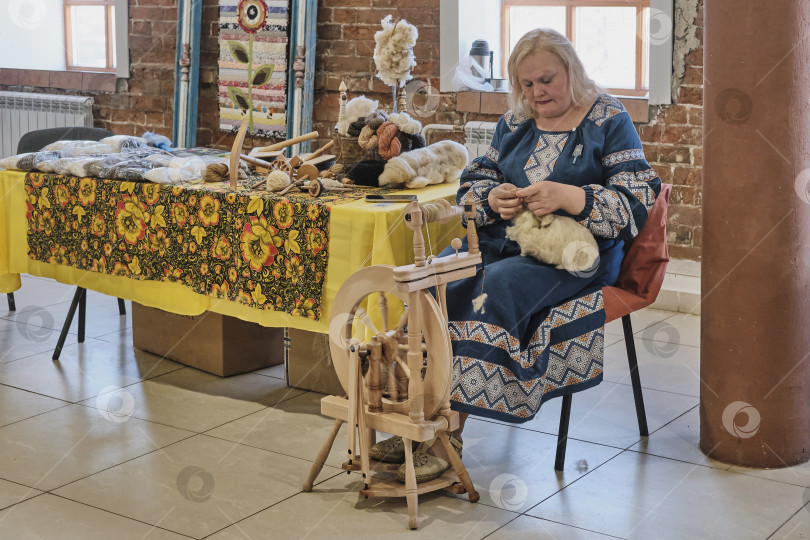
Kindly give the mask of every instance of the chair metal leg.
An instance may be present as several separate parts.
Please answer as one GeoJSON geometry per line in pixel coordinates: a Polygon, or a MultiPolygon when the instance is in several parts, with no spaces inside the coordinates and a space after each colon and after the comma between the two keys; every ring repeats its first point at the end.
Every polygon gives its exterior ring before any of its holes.
{"type": "Polygon", "coordinates": [[[85,340],[85,332],[86,310],[86,289],[80,288],[82,292],[80,299],[79,306],[78,333],[78,342],[82,344],[85,340]]]}
{"type": "Polygon", "coordinates": [[[16,306],[14,297],[13,293],[7,293],[8,307],[9,311],[16,311],[16,306]]]}
{"type": "Polygon", "coordinates": [[[126,315],[126,306],[124,300],[120,298],[118,298],[119,314],[123,316],[126,315]]]}
{"type": "Polygon", "coordinates": [[[626,315],[622,317],[622,322],[627,352],[631,379],[639,428],[640,435],[644,437],[649,436],[648,428],[640,378],[638,370],[638,364],[631,323],[630,315],[626,315]]]}
{"type": "Polygon", "coordinates": [[[53,360],[58,360],[59,358],[70,327],[77,308],[84,292],[84,288],[77,287],[76,291],[70,305],[69,310],[52,357],[53,360]]]}
{"type": "Polygon", "coordinates": [[[562,404],[558,435],[557,446],[554,469],[561,472],[564,470],[564,466],[567,443],[568,432],[572,399],[572,394],[565,394],[562,399],[562,404]]]}

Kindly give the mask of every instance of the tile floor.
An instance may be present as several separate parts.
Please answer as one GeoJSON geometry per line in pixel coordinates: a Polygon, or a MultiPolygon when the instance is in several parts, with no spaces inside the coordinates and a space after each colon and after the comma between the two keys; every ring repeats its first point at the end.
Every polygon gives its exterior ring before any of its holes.
{"type": "Polygon", "coordinates": [[[404,499],[360,499],[356,475],[347,476],[338,469],[343,457],[336,445],[312,493],[301,492],[301,485],[333,421],[318,414],[320,394],[285,387],[282,366],[224,379],[132,349],[131,318],[118,316],[116,299],[95,293],[88,293],[88,337],[82,346],[72,333],[58,363],[50,358],[74,288],[28,275],[16,295],[17,312],[10,312],[0,296],[0,538],[99,539],[433,538],[500,539],[542,538],[743,539],[810,538],[810,465],[772,471],[737,468],[708,459],[698,449],[699,317],[646,309],[633,317],[651,434],[647,440],[638,435],[621,327],[613,322],[606,330],[605,383],[574,397],[565,472],[554,473],[553,464],[560,400],[550,401],[535,420],[519,426],[471,418],[465,431],[464,460],[482,498],[476,505],[463,498],[431,493],[420,498],[420,532],[409,532],[404,499]]]}

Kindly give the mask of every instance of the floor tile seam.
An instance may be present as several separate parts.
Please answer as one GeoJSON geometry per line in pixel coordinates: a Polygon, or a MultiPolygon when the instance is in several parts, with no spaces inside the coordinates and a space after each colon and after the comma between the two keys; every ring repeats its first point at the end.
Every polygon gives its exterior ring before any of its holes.
{"type": "MultiPolygon", "coordinates": [[[[185,427],[181,427],[137,416],[134,413],[127,417],[127,420],[131,418],[144,422],[187,432],[192,435],[200,435],[204,433],[185,427]]],[[[95,407],[96,406],[84,402],[88,400],[83,400],[85,401],[74,403],[72,405],[79,405],[97,411],[102,410],[95,407]]],[[[125,419],[121,424],[127,421],[125,419]]],[[[93,399],[92,397],[87,399],[93,399]]]]}
{"type": "MultiPolygon", "coordinates": [[[[804,483],[799,484],[787,481],[777,479],[773,478],[768,478],[748,473],[738,470],[733,470],[734,467],[742,467],[731,464],[729,464],[729,468],[724,470],[727,470],[729,472],[749,477],[754,478],[765,480],[788,486],[804,488],[808,490],[808,493],[810,493],[810,488],[804,483]]],[[[773,469],[753,469],[756,470],[775,470],[773,469]]],[[[745,469],[752,469],[747,467],[743,467],[745,469]]]]}
{"type": "MultiPolygon", "coordinates": [[[[592,469],[590,469],[577,478],[566,484],[531,507],[522,512],[522,513],[526,515],[533,510],[538,507],[546,501],[578,482],[616,458],[621,455],[624,451],[620,451],[592,469]]],[[[570,525],[566,523],[562,523],[560,524],[570,525]]],[[[529,516],[533,518],[537,516],[529,516]]],[[[557,474],[558,470],[554,472],[557,474]]]]}
{"type": "MultiPolygon", "coordinates": [[[[0,385],[8,386],[16,389],[62,401],[64,401],[70,404],[82,404],[82,402],[97,398],[102,394],[100,393],[93,396],[81,398],[77,401],[73,401],[44,394],[25,388],[19,387],[6,383],[0,381],[0,385]]],[[[150,377],[144,379],[140,379],[122,386],[118,386],[119,389],[123,389],[163,375],[167,375],[185,367],[186,366],[179,366],[178,368],[150,377]]],[[[0,363],[0,367],[5,364],[9,364],[12,362],[8,362],[4,363],[0,363]]],[[[110,390],[104,394],[115,392],[116,390],[110,390]]]]}
{"type": "MultiPolygon", "coordinates": [[[[701,397],[698,395],[687,394],[682,392],[676,392],[668,390],[664,390],[657,388],[653,388],[646,386],[642,382],[642,389],[647,390],[669,394],[699,399],[701,397]]],[[[613,380],[609,380],[603,377],[603,382],[609,382],[615,384],[619,384],[625,386],[630,386],[632,389],[632,382],[625,383],[625,382],[613,380]]],[[[627,376],[625,380],[630,378],[629,372],[627,376]]]]}
{"type": "MultiPolygon", "coordinates": [[[[485,540],[500,530],[503,529],[518,519],[525,514],[518,514],[513,518],[499,527],[489,533],[485,536],[481,538],[481,540],[485,540]]],[[[481,504],[480,501],[476,504],[481,504]]]]}
{"type": "MultiPolygon", "coordinates": [[[[59,496],[59,495],[53,492],[107,471],[130,462],[158,452],[163,452],[166,448],[185,441],[200,434],[190,433],[190,435],[181,439],[153,449],[127,459],[81,477],[55,487],[48,489],[40,489],[44,492],[59,496]]],[[[37,490],[41,488],[33,488],[37,490]]]]}
{"type": "MultiPolygon", "coordinates": [[[[40,492],[35,495],[4,507],[0,507],[0,512],[3,512],[7,510],[12,511],[16,507],[24,503],[32,500],[43,495],[47,494],[47,492],[39,490],[35,490],[40,492]]],[[[0,526],[2,526],[2,523],[5,516],[0,516],[0,526]]],[[[29,486],[22,486],[31,489],[36,489],[29,486]]]]}
{"type": "Polygon", "coordinates": [[[263,411],[267,411],[273,409],[280,404],[295,398],[307,392],[291,387],[286,387],[289,393],[299,391],[302,393],[287,397],[270,405],[265,405],[251,401],[249,402],[260,406],[261,408],[244,414],[199,432],[196,433],[204,435],[213,430],[243,419],[247,417],[263,411]]]}
{"type": "MultiPolygon", "coordinates": [[[[36,492],[33,496],[25,498],[14,503],[12,503],[6,506],[0,506],[0,512],[32,499],[38,497],[47,493],[47,492],[20,483],[16,481],[0,477],[0,480],[15,484],[19,486],[28,489],[30,493],[31,491],[36,492]]],[[[0,524],[2,523],[2,519],[0,516],[0,524]]]]}
{"type": "MultiPolygon", "coordinates": [[[[670,420],[666,422],[659,427],[653,430],[648,434],[647,439],[654,434],[668,426],[689,413],[700,406],[700,403],[696,403],[685,411],[679,414],[670,420]]],[[[636,441],[636,442],[622,449],[629,450],[639,442],[641,441],[636,441]]],[[[646,407],[645,409],[645,418],[646,416],[646,407]]]]}
{"type": "Polygon", "coordinates": [[[66,404],[74,404],[75,402],[52,396],[28,389],[23,388],[15,386],[11,384],[0,382],[0,386],[4,386],[32,394],[37,395],[64,402],[66,404]]]}
{"type": "MultiPolygon", "coordinates": [[[[289,454],[275,450],[271,450],[266,448],[247,443],[236,441],[219,436],[206,433],[200,433],[196,435],[201,435],[224,442],[230,443],[235,445],[242,446],[271,453],[272,454],[279,455],[295,459],[309,463],[314,463],[314,458],[312,459],[305,458],[298,455],[289,454]]],[[[333,469],[340,470],[339,468],[328,464],[329,463],[324,463],[323,467],[329,467],[333,469]]]]}
{"type": "Polygon", "coordinates": [[[810,509],[810,500],[804,504],[790,516],[770,534],[765,540],[770,540],[774,535],[801,511],[810,509]]]}
{"type": "Polygon", "coordinates": [[[727,472],[733,472],[726,468],[715,466],[705,463],[697,463],[695,462],[664,455],[648,451],[635,450],[630,447],[623,452],[630,452],[646,456],[650,456],[693,466],[698,466],[718,471],[727,472]]]}
{"type": "Polygon", "coordinates": [[[253,372],[253,374],[267,377],[272,378],[279,380],[285,381],[285,378],[283,377],[279,377],[271,375],[260,373],[253,372]]]}
{"type": "MultiPolygon", "coordinates": [[[[680,347],[688,347],[694,349],[700,349],[700,345],[694,345],[687,343],[667,341],[668,340],[652,339],[637,337],[634,333],[634,340],[651,342],[658,343],[664,343],[669,344],[676,345],[680,347]]],[[[625,342],[625,339],[622,337],[619,341],[612,343],[604,347],[607,349],[613,347],[625,342]]],[[[668,358],[660,358],[665,360],[668,358]]],[[[641,361],[639,358],[639,364],[641,361]]]]}
{"type": "MultiPolygon", "coordinates": [[[[227,526],[213,532],[200,539],[204,540],[213,536],[230,527],[236,526],[240,523],[261,513],[275,506],[301,494],[306,492],[302,489],[271,504],[266,507],[262,508],[251,514],[243,517],[227,526]]],[[[319,482],[313,483],[313,488],[344,473],[341,471],[319,482]]],[[[347,495],[353,493],[353,491],[347,490],[347,495]]]]}
{"type": "MultiPolygon", "coordinates": [[[[47,410],[25,418],[11,422],[7,424],[0,425],[0,430],[18,423],[26,421],[48,413],[53,412],[72,405],[76,405],[74,403],[66,402],[65,404],[55,408],[47,410]]],[[[56,397],[51,399],[57,399],[56,397]]]]}
{"type": "MultiPolygon", "coordinates": [[[[38,356],[46,354],[53,354],[53,349],[49,349],[44,351],[34,353],[16,358],[12,360],[4,361],[0,362],[0,366],[13,363],[24,359],[29,359],[34,356],[38,356]]],[[[73,347],[77,347],[79,342],[74,342],[72,343],[65,343],[62,348],[62,352],[73,347]]],[[[58,361],[57,359],[53,361],[58,361]]]]}
{"type": "Polygon", "coordinates": [[[133,328],[131,324],[125,328],[120,329],[109,332],[95,337],[95,339],[99,339],[104,341],[107,342],[112,342],[105,339],[103,339],[107,336],[109,336],[113,334],[120,334],[129,330],[133,328]]]}
{"type": "MultiPolygon", "coordinates": [[[[524,427],[521,425],[515,425],[496,422],[489,419],[484,419],[482,418],[477,420],[503,426],[510,428],[519,429],[550,436],[557,438],[559,434],[546,431],[524,427]]],[[[627,448],[623,446],[618,446],[592,441],[571,436],[570,431],[567,440],[571,440],[604,447],[621,451],[627,448]]],[[[629,446],[639,443],[636,441],[629,446]]]]}
{"type": "Polygon", "coordinates": [[[533,519],[557,524],[583,531],[591,532],[593,533],[620,540],[628,540],[623,537],[617,536],[607,533],[579,526],[569,524],[553,520],[547,518],[543,518],[536,516],[530,515],[523,513],[522,516],[533,519]]]}
{"type": "Polygon", "coordinates": [[[152,528],[162,530],[187,538],[195,538],[177,531],[146,522],[130,516],[93,505],[79,500],[73,499],[67,496],[54,493],[48,491],[47,493],[53,496],[97,510],[129,520],[143,524],[152,528]]]}

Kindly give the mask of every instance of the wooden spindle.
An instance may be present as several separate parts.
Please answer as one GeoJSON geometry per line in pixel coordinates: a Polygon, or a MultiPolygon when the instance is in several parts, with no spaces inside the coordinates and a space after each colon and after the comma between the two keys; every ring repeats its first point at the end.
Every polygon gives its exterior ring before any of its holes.
{"type": "Polygon", "coordinates": [[[468,192],[465,198],[465,212],[467,219],[467,228],[468,250],[468,254],[477,254],[480,252],[479,248],[477,231],[475,223],[475,214],[477,202],[476,197],[472,193],[468,192]]]}
{"type": "MultiPolygon", "coordinates": [[[[409,351],[407,355],[408,367],[411,375],[408,386],[409,408],[409,416],[413,423],[424,423],[424,403],[425,399],[421,371],[423,365],[422,340],[420,309],[410,309],[408,323],[408,337],[409,351]]],[[[409,306],[419,306],[419,295],[421,291],[409,292],[409,306]]]]}
{"type": "Polygon", "coordinates": [[[369,364],[366,379],[366,386],[368,390],[369,402],[369,412],[382,412],[382,394],[381,371],[380,365],[383,359],[382,349],[382,345],[376,336],[373,336],[370,341],[370,349],[369,364]]]}

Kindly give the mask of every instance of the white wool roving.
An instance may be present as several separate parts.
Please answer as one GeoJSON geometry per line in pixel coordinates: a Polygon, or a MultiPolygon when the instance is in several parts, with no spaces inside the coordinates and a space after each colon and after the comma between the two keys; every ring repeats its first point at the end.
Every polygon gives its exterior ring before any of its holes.
{"type": "Polygon", "coordinates": [[[375,33],[375,43],[374,60],[378,71],[376,76],[389,86],[404,86],[406,82],[412,78],[410,72],[412,68],[416,66],[413,51],[418,35],[418,29],[403,19],[395,23],[392,20],[392,15],[387,15],[381,22],[383,29],[375,33]]]}
{"type": "Polygon", "coordinates": [[[430,184],[436,184],[453,181],[459,178],[468,161],[468,154],[465,146],[451,140],[443,140],[426,147],[403,153],[387,161],[383,171],[379,178],[379,185],[398,184],[404,184],[409,188],[420,188],[430,184]]]}
{"type": "Polygon", "coordinates": [[[421,122],[412,118],[411,116],[404,112],[402,113],[393,113],[389,115],[388,120],[395,124],[400,131],[407,134],[416,134],[420,132],[422,128],[421,122]]]}
{"type": "Polygon", "coordinates": [[[346,108],[346,115],[337,122],[337,130],[339,134],[346,136],[351,123],[362,117],[364,118],[374,111],[378,109],[379,103],[377,100],[372,100],[363,96],[358,96],[348,101],[346,108]]]}

